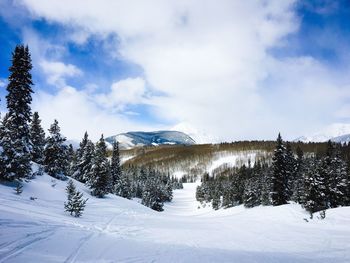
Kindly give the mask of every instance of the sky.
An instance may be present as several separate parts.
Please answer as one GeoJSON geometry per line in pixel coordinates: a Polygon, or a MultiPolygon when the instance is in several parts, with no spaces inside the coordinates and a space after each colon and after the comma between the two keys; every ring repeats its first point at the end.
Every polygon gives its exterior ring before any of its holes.
{"type": "Polygon", "coordinates": [[[97,140],[102,133],[107,136],[129,131],[173,129],[187,132],[199,142],[210,142],[259,139],[275,139],[279,131],[288,140],[319,131],[331,125],[350,123],[350,2],[326,0],[310,1],[283,0],[240,1],[230,0],[97,0],[2,0],[0,6],[0,110],[6,112],[6,88],[12,51],[18,43],[28,45],[32,56],[34,88],[32,109],[38,111],[45,129],[57,118],[63,134],[69,138],[79,140],[86,130],[92,139],[97,140]]]}

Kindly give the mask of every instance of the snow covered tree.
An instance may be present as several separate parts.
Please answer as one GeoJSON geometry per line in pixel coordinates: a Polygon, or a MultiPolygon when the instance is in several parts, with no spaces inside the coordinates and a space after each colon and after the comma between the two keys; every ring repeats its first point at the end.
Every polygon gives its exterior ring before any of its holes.
{"type": "Polygon", "coordinates": [[[88,175],[89,180],[88,183],[92,191],[92,195],[102,198],[109,192],[111,182],[110,177],[110,168],[109,163],[107,157],[107,149],[105,141],[103,135],[102,135],[100,139],[96,144],[93,160],[91,169],[88,175]]]}
{"type": "Polygon", "coordinates": [[[6,157],[3,151],[4,151],[3,145],[6,143],[5,138],[5,125],[8,114],[5,114],[5,117],[2,119],[0,119],[0,181],[5,180],[6,180],[6,176],[5,163],[6,157]]]}
{"type": "Polygon", "coordinates": [[[221,197],[220,193],[220,189],[218,184],[214,189],[212,197],[212,207],[214,210],[218,210],[219,209],[221,205],[221,201],[220,197],[221,197]]]}
{"type": "Polygon", "coordinates": [[[69,212],[71,216],[73,213],[75,217],[79,217],[81,216],[83,211],[84,211],[85,206],[88,199],[83,199],[83,195],[81,192],[77,191],[75,186],[72,180],[69,180],[67,184],[66,190],[67,196],[67,200],[64,204],[65,211],[69,212]]]}
{"type": "Polygon", "coordinates": [[[132,196],[131,191],[131,183],[129,179],[126,175],[122,174],[120,178],[119,179],[117,184],[114,184],[114,190],[113,192],[117,195],[124,198],[131,199],[132,196]]]}
{"type": "Polygon", "coordinates": [[[79,181],[85,183],[88,181],[88,176],[92,166],[94,154],[94,145],[92,141],[88,139],[88,134],[89,133],[85,132],[84,136],[77,151],[77,158],[75,171],[73,175],[74,178],[79,181]]]}
{"type": "Polygon", "coordinates": [[[322,160],[322,164],[323,172],[326,182],[326,194],[328,206],[332,208],[339,206],[344,204],[344,200],[347,199],[347,190],[349,186],[347,170],[347,166],[344,160],[341,158],[339,146],[329,142],[328,145],[327,154],[322,160]]]}
{"type": "Polygon", "coordinates": [[[122,172],[120,162],[119,143],[116,141],[114,141],[113,145],[113,149],[111,161],[111,177],[112,185],[114,186],[114,190],[116,193],[120,192],[121,184],[120,179],[121,181],[122,172]]]}
{"type": "Polygon", "coordinates": [[[68,164],[66,168],[66,175],[73,177],[74,173],[76,169],[76,163],[77,159],[76,156],[76,152],[75,152],[72,144],[69,144],[69,147],[68,145],[66,153],[67,157],[67,164],[68,164]]]}
{"type": "Polygon", "coordinates": [[[285,159],[285,173],[286,171],[285,178],[286,194],[289,201],[293,193],[293,185],[295,181],[296,177],[296,173],[297,165],[296,160],[294,156],[294,154],[292,150],[291,145],[288,141],[286,144],[285,159]]]}
{"type": "Polygon", "coordinates": [[[261,169],[262,171],[261,165],[259,161],[257,161],[252,169],[252,177],[247,180],[246,180],[243,198],[243,202],[246,208],[247,207],[252,207],[257,206],[261,204],[262,187],[262,183],[261,178],[262,178],[261,169]]]}
{"type": "Polygon", "coordinates": [[[302,199],[304,194],[304,171],[305,167],[304,160],[304,155],[302,150],[299,146],[296,151],[297,155],[296,162],[295,178],[294,181],[292,185],[293,189],[293,193],[291,199],[296,202],[298,203],[302,203],[302,199]]]}
{"type": "Polygon", "coordinates": [[[65,180],[66,178],[65,173],[67,165],[66,152],[66,147],[64,143],[66,139],[61,135],[57,120],[54,120],[54,123],[50,127],[49,131],[49,135],[46,140],[46,143],[44,151],[44,158],[45,170],[49,175],[58,179],[65,180]]]}
{"type": "Polygon", "coordinates": [[[273,205],[276,206],[286,204],[288,199],[286,181],[287,183],[286,164],[286,150],[284,145],[280,134],[278,134],[277,143],[276,150],[275,148],[273,159],[273,172],[271,180],[272,185],[271,200],[273,205]]]}
{"type": "Polygon", "coordinates": [[[8,93],[6,97],[8,113],[4,126],[2,138],[0,143],[3,149],[2,153],[5,169],[3,177],[8,181],[19,180],[31,176],[31,167],[30,163],[31,159],[31,145],[29,133],[29,124],[31,120],[31,109],[30,105],[32,101],[31,95],[33,91],[31,87],[33,85],[30,70],[32,69],[31,58],[28,47],[24,47],[23,45],[17,45],[12,55],[12,64],[8,71],[10,71],[9,82],[7,89],[8,93]]]}
{"type": "Polygon", "coordinates": [[[38,112],[34,112],[32,120],[30,126],[30,137],[32,144],[32,161],[37,163],[39,164],[43,164],[44,158],[45,138],[45,133],[42,127],[41,126],[41,119],[40,121],[38,112]]]}
{"type": "Polygon", "coordinates": [[[327,202],[325,193],[326,189],[324,177],[320,171],[322,169],[319,164],[319,161],[313,158],[309,160],[305,170],[304,179],[304,195],[302,199],[302,203],[306,210],[310,212],[311,216],[315,212],[327,209],[327,202]]]}
{"type": "Polygon", "coordinates": [[[156,211],[163,211],[163,206],[164,204],[161,198],[162,193],[161,192],[160,185],[159,185],[153,180],[147,180],[143,190],[142,197],[142,204],[156,211]]]}

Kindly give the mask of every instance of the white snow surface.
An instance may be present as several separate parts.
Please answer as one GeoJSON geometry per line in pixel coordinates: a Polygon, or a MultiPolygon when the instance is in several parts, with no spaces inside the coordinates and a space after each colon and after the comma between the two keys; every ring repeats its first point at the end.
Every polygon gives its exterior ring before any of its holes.
{"type": "Polygon", "coordinates": [[[103,199],[91,197],[88,189],[76,181],[77,186],[89,199],[82,218],[74,218],[64,212],[63,206],[66,196],[64,191],[67,182],[55,180],[47,175],[42,175],[28,183],[24,183],[23,194],[15,195],[13,187],[0,185],[0,262],[36,262],[198,262],[350,262],[350,207],[329,209],[324,220],[316,218],[307,222],[303,219],[309,216],[299,205],[293,204],[276,207],[259,207],[247,209],[242,206],[215,211],[208,207],[198,209],[199,204],[195,199],[195,191],[199,182],[184,184],[184,189],[174,191],[173,202],[166,204],[164,212],[156,212],[134,201],[110,195],[103,199]],[[29,198],[36,197],[35,201],[29,198]]]}
{"type": "Polygon", "coordinates": [[[119,134],[115,136],[115,141],[116,139],[119,143],[120,148],[129,149],[130,149],[136,146],[142,146],[145,144],[137,144],[135,145],[132,138],[123,134],[119,134]]]}
{"type": "Polygon", "coordinates": [[[208,169],[208,173],[211,175],[213,171],[221,166],[226,165],[227,167],[231,167],[240,166],[243,164],[247,165],[248,164],[248,160],[251,160],[251,164],[253,165],[257,154],[262,152],[260,151],[245,151],[247,152],[242,151],[242,152],[233,153],[227,152],[229,153],[221,153],[215,158],[213,160],[208,169]]]}

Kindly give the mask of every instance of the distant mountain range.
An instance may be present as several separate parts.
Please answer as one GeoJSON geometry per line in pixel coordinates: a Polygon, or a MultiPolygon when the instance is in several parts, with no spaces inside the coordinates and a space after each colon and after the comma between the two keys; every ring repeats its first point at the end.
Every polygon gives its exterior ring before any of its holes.
{"type": "Polygon", "coordinates": [[[338,123],[337,124],[333,124],[327,127],[321,131],[312,135],[308,136],[303,136],[299,137],[292,141],[313,142],[325,142],[329,140],[339,143],[346,143],[350,142],[350,124],[346,124],[338,123]]]}
{"type": "Polygon", "coordinates": [[[113,136],[107,137],[106,141],[111,144],[115,141],[118,141],[121,149],[128,149],[139,146],[152,146],[164,145],[168,144],[173,145],[177,144],[182,145],[192,145],[196,143],[190,136],[182,132],[176,131],[165,131],[143,132],[131,132],[123,133],[113,136]]]}

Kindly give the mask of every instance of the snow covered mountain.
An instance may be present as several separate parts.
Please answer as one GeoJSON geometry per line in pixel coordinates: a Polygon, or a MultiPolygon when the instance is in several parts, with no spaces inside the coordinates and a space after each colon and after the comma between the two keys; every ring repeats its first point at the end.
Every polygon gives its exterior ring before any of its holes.
{"type": "Polygon", "coordinates": [[[132,148],[136,146],[148,146],[155,145],[153,146],[168,144],[174,145],[175,144],[188,145],[192,145],[196,143],[190,136],[182,132],[176,131],[156,131],[152,132],[131,132],[123,133],[113,136],[107,137],[106,140],[109,143],[113,143],[114,141],[118,141],[120,145],[120,148],[124,149],[128,149],[132,148]]]}
{"type": "Polygon", "coordinates": [[[350,124],[344,123],[335,123],[323,129],[319,132],[311,135],[299,137],[292,141],[313,142],[325,142],[329,140],[340,143],[350,142],[350,124]]]}

